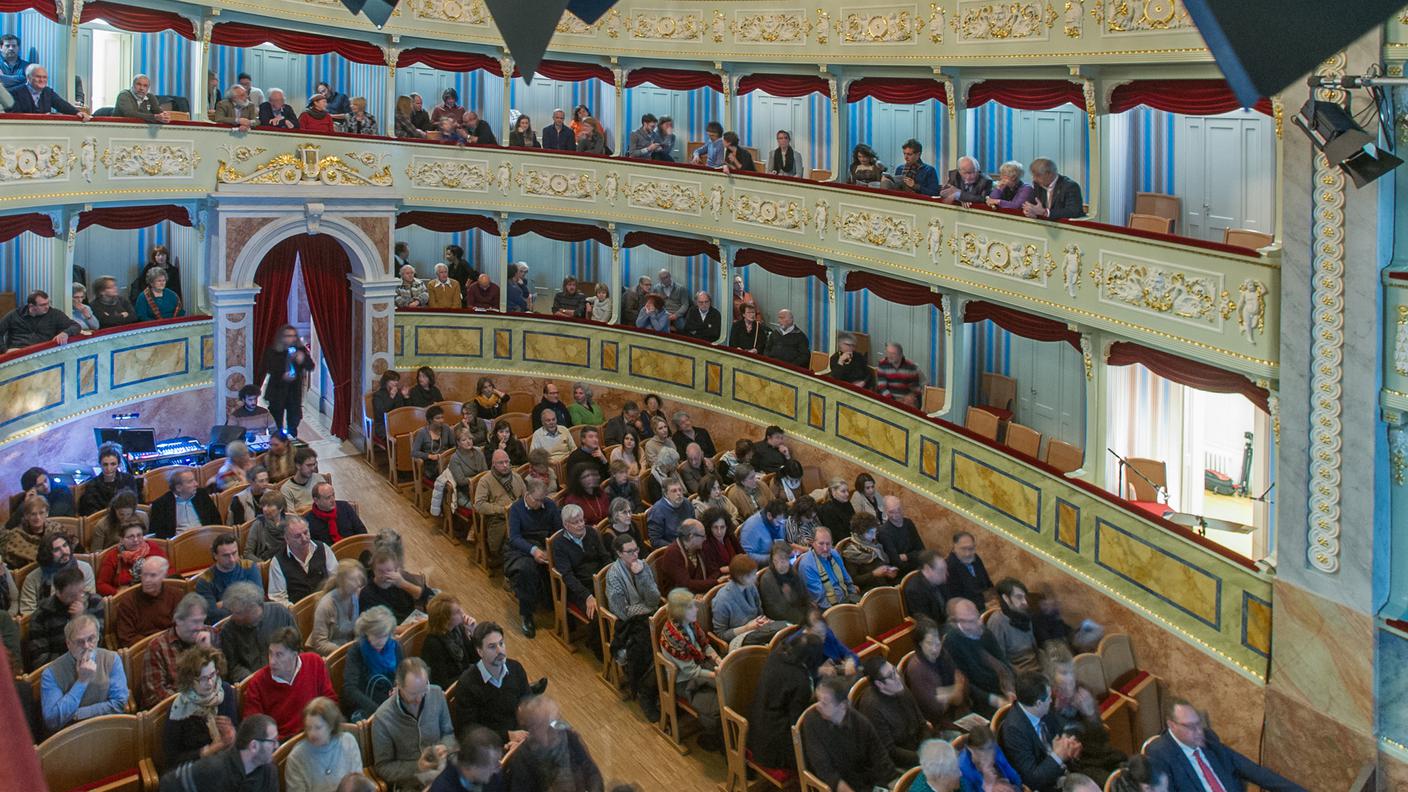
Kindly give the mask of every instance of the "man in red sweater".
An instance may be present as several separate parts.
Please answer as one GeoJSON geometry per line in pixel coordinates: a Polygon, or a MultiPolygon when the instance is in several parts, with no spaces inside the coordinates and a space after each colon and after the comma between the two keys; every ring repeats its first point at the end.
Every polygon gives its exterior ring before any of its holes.
{"type": "Polygon", "coordinates": [[[303,709],[309,701],[320,696],[336,701],[338,697],[332,687],[323,658],[312,652],[300,652],[302,640],[297,628],[285,627],[274,632],[270,640],[268,654],[268,665],[258,670],[250,677],[243,694],[243,718],[262,713],[272,717],[278,725],[278,737],[281,742],[303,730],[303,709]]]}

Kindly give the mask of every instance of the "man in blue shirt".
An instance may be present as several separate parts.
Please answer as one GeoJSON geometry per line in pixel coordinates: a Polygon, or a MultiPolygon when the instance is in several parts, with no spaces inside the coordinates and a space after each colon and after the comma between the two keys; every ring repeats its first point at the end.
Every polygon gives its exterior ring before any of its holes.
{"type": "Polygon", "coordinates": [[[0,85],[12,92],[19,90],[25,84],[25,71],[30,63],[19,56],[21,41],[14,33],[7,33],[0,37],[0,85]]]}
{"type": "Polygon", "coordinates": [[[764,508],[756,512],[745,520],[740,529],[740,543],[745,553],[760,564],[768,564],[770,557],[770,550],[774,541],[786,541],[784,518],[788,511],[789,503],[783,498],[774,498],[768,502],[764,508]]]}
{"type": "Polygon", "coordinates": [[[833,550],[831,531],[819,525],[814,532],[811,549],[799,558],[796,566],[813,604],[823,610],[837,604],[859,602],[860,594],[858,587],[853,582],[839,554],[833,550]]]}
{"type": "Polygon", "coordinates": [[[695,152],[692,160],[694,164],[703,164],[710,168],[718,169],[723,167],[725,160],[726,147],[722,138],[724,131],[722,125],[715,121],[710,121],[706,126],[706,132],[708,141],[695,152]]]}
{"type": "Polygon", "coordinates": [[[904,162],[893,175],[887,175],[884,182],[885,186],[899,191],[935,197],[939,194],[939,183],[935,169],[922,161],[923,146],[916,139],[909,139],[902,147],[904,162]]]}

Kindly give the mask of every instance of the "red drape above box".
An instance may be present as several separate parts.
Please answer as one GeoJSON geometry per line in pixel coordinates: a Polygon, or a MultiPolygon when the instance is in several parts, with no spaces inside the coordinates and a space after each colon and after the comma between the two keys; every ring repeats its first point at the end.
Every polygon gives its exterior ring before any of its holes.
{"type": "Polygon", "coordinates": [[[352,62],[373,65],[385,65],[385,56],[380,48],[370,43],[354,39],[346,39],[288,30],[269,28],[237,22],[224,22],[214,26],[210,42],[219,45],[248,48],[264,43],[270,43],[287,51],[308,55],[337,54],[352,62]]]}
{"type": "Polygon", "coordinates": [[[815,277],[824,283],[828,280],[826,268],[813,259],[802,258],[753,248],[742,248],[735,254],[734,267],[740,267],[755,264],[772,273],[793,278],[815,277]]]}
{"type": "Polygon", "coordinates": [[[56,6],[53,0],[0,0],[0,13],[17,13],[32,9],[54,22],[60,21],[56,6]]]}
{"type": "MultiPolygon", "coordinates": [[[[611,69],[603,65],[570,61],[554,60],[542,60],[534,75],[561,81],[576,82],[594,79],[614,85],[615,77],[611,69]]],[[[513,77],[522,77],[519,70],[516,66],[513,73],[513,77]]]]}
{"type": "Polygon", "coordinates": [[[1027,110],[1049,110],[1070,102],[1084,109],[1084,95],[1080,84],[1065,80],[1032,80],[994,79],[973,83],[968,90],[967,107],[977,107],[989,101],[995,101],[1005,106],[1027,110]]]}
{"type": "Polygon", "coordinates": [[[490,216],[468,213],[444,212],[415,210],[398,213],[396,224],[397,229],[415,225],[435,232],[452,233],[469,230],[478,230],[495,236],[499,234],[498,222],[490,216]]]}
{"type": "Polygon", "coordinates": [[[969,323],[988,320],[1011,333],[1038,341],[1054,342],[1065,341],[1080,351],[1080,334],[1061,322],[1027,313],[995,303],[984,301],[971,301],[966,304],[963,321],[969,323]]]}
{"type": "Polygon", "coordinates": [[[440,50],[429,48],[412,48],[401,51],[396,64],[403,67],[418,64],[422,64],[438,70],[452,72],[468,72],[480,70],[486,71],[496,76],[502,77],[502,64],[498,59],[479,53],[440,50]]]}
{"type": "Polygon", "coordinates": [[[99,207],[80,213],[77,230],[81,231],[90,226],[97,225],[113,229],[128,230],[144,228],[168,221],[190,228],[192,224],[188,211],[185,207],[174,205],[141,205],[139,206],[125,206],[99,207]]]}
{"type": "Polygon", "coordinates": [[[874,98],[883,102],[898,104],[915,104],[930,100],[947,103],[946,89],[943,83],[935,79],[915,78],[870,77],[857,80],[849,84],[846,93],[846,102],[858,102],[866,98],[874,98]]]}
{"type": "Polygon", "coordinates": [[[662,68],[641,68],[632,70],[628,73],[625,83],[626,89],[647,83],[670,90],[691,90],[699,88],[708,88],[722,93],[722,80],[719,74],[705,71],[662,68]]]}
{"type": "Polygon", "coordinates": [[[0,216],[0,243],[8,242],[26,231],[47,238],[52,238],[56,236],[51,219],[48,215],[41,213],[27,213],[15,215],[0,216]]]}
{"type": "Polygon", "coordinates": [[[594,241],[609,247],[612,241],[609,232],[600,226],[535,219],[522,219],[513,223],[509,232],[510,237],[531,233],[558,241],[571,242],[594,241]]]}
{"type": "MultiPolygon", "coordinates": [[[[1133,81],[1116,87],[1111,94],[1109,109],[1111,113],[1124,112],[1138,105],[1145,105],[1162,111],[1192,115],[1215,115],[1239,109],[1241,104],[1224,80],[1214,79],[1195,80],[1152,79],[1133,81]]],[[[1270,99],[1262,98],[1252,107],[1255,111],[1269,116],[1274,113],[1270,99]]]]}
{"type": "Polygon", "coordinates": [[[1220,393],[1236,393],[1244,396],[1263,412],[1269,412],[1269,391],[1258,386],[1242,374],[1225,370],[1208,364],[1181,357],[1168,352],[1153,349],[1131,342],[1116,342],[1111,347],[1108,359],[1109,366],[1123,366],[1137,363],[1144,366],[1157,375],[1196,389],[1220,393]]]}
{"type": "Polygon", "coordinates": [[[813,93],[819,93],[830,97],[830,89],[828,81],[818,76],[802,75],[750,74],[741,78],[738,85],[738,95],[743,96],[758,89],[774,96],[794,98],[807,96],[813,93]]]}
{"type": "Polygon", "coordinates": [[[927,287],[923,285],[866,272],[852,271],[845,276],[845,291],[849,292],[863,290],[868,290],[880,298],[892,303],[911,306],[931,305],[937,308],[941,308],[941,296],[927,287]]]}
{"type": "Polygon", "coordinates": [[[684,257],[702,255],[706,256],[716,261],[720,260],[720,253],[717,245],[712,242],[697,238],[668,235],[645,231],[633,231],[626,234],[622,242],[622,248],[631,248],[643,245],[667,254],[684,257]]]}
{"type": "Polygon", "coordinates": [[[122,5],[101,0],[84,3],[79,20],[85,23],[98,19],[102,19],[117,28],[131,32],[154,33],[170,30],[184,38],[194,40],[195,36],[194,24],[191,20],[173,12],[128,5],[122,5]]]}

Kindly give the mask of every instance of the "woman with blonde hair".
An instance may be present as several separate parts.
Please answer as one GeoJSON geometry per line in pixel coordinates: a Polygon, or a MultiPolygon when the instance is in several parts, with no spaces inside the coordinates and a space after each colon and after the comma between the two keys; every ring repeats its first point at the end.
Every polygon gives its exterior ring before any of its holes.
{"type": "Polygon", "coordinates": [[[677,668],[675,693],[686,698],[696,710],[702,731],[699,741],[701,747],[707,750],[716,750],[721,745],[719,705],[715,684],[716,670],[720,661],[718,653],[708,642],[703,629],[698,622],[698,602],[688,589],[676,588],[667,593],[667,617],[660,633],[659,646],[663,657],[677,668]]]}
{"type": "Polygon", "coordinates": [[[414,109],[414,103],[410,96],[402,95],[397,98],[395,108],[394,131],[396,138],[406,138],[423,139],[427,137],[427,133],[415,126],[412,120],[414,109]]]}
{"type": "Polygon", "coordinates": [[[139,525],[144,535],[148,532],[148,522],[147,515],[137,509],[137,496],[132,490],[121,490],[114,495],[93,534],[91,550],[97,553],[118,543],[127,525],[139,525]]]}
{"type": "Polygon", "coordinates": [[[471,636],[477,623],[473,617],[465,613],[458,599],[452,595],[441,593],[432,598],[427,606],[427,634],[419,654],[429,667],[431,683],[447,690],[468,667],[477,662],[477,653],[473,650],[471,636]]]}
{"type": "Polygon", "coordinates": [[[359,594],[366,581],[365,570],[357,560],[345,559],[339,562],[333,574],[325,585],[323,595],[316,605],[311,633],[307,641],[308,649],[326,657],[355,636],[355,624],[360,614],[359,603],[359,594]]]}
{"type": "Polygon", "coordinates": [[[657,457],[663,449],[667,448],[678,451],[675,446],[671,435],[669,421],[661,415],[650,419],[651,437],[646,440],[643,445],[644,462],[647,467],[654,467],[657,457]]]}
{"type": "Polygon", "coordinates": [[[329,698],[317,697],[310,701],[303,710],[304,738],[289,752],[284,769],[284,792],[337,792],[345,775],[362,773],[363,767],[360,748],[355,737],[349,732],[341,731],[343,720],[337,704],[329,698]]]}
{"type": "Polygon", "coordinates": [[[377,122],[374,115],[367,112],[367,101],[365,97],[353,97],[350,101],[350,111],[343,122],[341,131],[348,134],[377,135],[377,122]]]}
{"type": "Polygon", "coordinates": [[[346,655],[342,690],[338,694],[343,708],[353,722],[369,718],[391,694],[396,684],[396,670],[404,656],[402,644],[392,635],[398,622],[390,609],[384,606],[376,606],[357,616],[355,626],[356,644],[346,655]]]}

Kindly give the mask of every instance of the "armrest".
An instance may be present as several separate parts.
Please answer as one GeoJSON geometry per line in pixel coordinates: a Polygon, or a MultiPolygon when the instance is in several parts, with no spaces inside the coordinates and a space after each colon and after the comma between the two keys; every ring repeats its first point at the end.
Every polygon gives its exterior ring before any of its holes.
{"type": "Polygon", "coordinates": [[[139,759],[138,768],[142,789],[146,792],[158,792],[160,784],[159,781],[159,776],[155,768],[153,760],[149,757],[139,759]]]}

